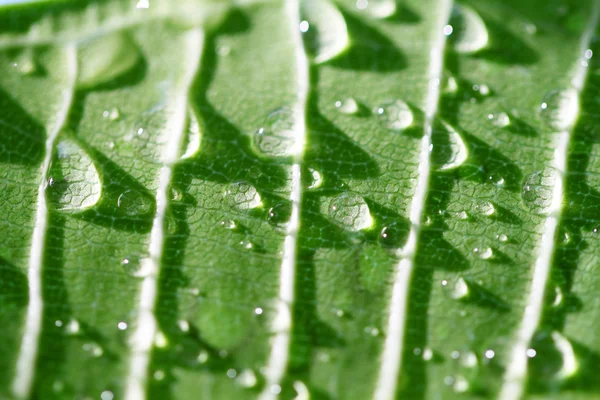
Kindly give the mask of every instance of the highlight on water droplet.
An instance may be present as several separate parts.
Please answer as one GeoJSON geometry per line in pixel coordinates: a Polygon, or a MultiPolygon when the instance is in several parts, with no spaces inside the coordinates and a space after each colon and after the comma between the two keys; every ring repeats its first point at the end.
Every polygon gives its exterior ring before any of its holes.
{"type": "Polygon", "coordinates": [[[466,211],[462,210],[463,211],[456,212],[454,215],[456,219],[463,220],[467,220],[469,217],[468,213],[466,211]]]}
{"type": "Polygon", "coordinates": [[[253,139],[253,143],[257,150],[263,154],[270,157],[286,157],[295,155],[298,150],[296,145],[297,136],[294,131],[295,125],[295,118],[292,109],[288,107],[282,107],[270,113],[267,117],[264,126],[258,129],[254,134],[253,139]]]}
{"type": "Polygon", "coordinates": [[[90,354],[94,357],[96,358],[100,357],[104,354],[104,350],[98,343],[92,342],[88,342],[90,343],[84,343],[82,347],[84,351],[90,354]]]}
{"type": "Polygon", "coordinates": [[[244,210],[253,209],[262,206],[262,200],[260,195],[254,186],[245,182],[239,182],[228,185],[224,193],[225,200],[232,206],[244,210]]]}
{"type": "Polygon", "coordinates": [[[374,111],[380,122],[385,128],[395,132],[401,132],[412,125],[414,119],[412,111],[408,105],[403,100],[387,100],[375,108],[374,111]]]}
{"type": "Polygon", "coordinates": [[[487,47],[489,40],[488,30],[484,22],[478,13],[470,7],[463,5],[455,4],[453,8],[449,24],[452,28],[449,40],[455,52],[468,54],[477,52],[487,47]]]}
{"type": "Polygon", "coordinates": [[[305,0],[301,2],[301,11],[302,21],[307,22],[307,30],[303,35],[306,47],[308,52],[312,57],[314,62],[318,64],[328,61],[340,54],[350,45],[349,37],[345,19],[335,5],[328,0],[305,0]]]}
{"type": "Polygon", "coordinates": [[[190,107],[187,114],[187,121],[185,130],[185,134],[183,138],[184,142],[182,145],[183,153],[180,158],[183,159],[187,159],[192,157],[196,155],[200,149],[201,137],[200,127],[194,110],[190,107]]]}
{"type": "Polygon", "coordinates": [[[521,194],[523,201],[533,213],[540,214],[545,214],[551,211],[551,207],[553,202],[553,189],[556,183],[560,178],[559,173],[553,168],[549,167],[533,173],[527,176],[522,186],[521,194]]]}
{"type": "Polygon", "coordinates": [[[499,241],[504,243],[508,241],[508,238],[506,234],[500,234],[495,237],[499,240],[499,241]]]}
{"type": "Polygon", "coordinates": [[[47,189],[48,202],[57,210],[66,213],[77,213],[85,211],[96,205],[101,197],[102,187],[99,174],[91,158],[76,144],[69,140],[63,140],[57,144],[54,158],[49,173],[51,177],[47,189]]]}
{"type": "Polygon", "coordinates": [[[235,221],[231,219],[225,219],[220,222],[220,226],[224,228],[229,230],[233,230],[237,228],[237,225],[235,221]]]}
{"type": "Polygon", "coordinates": [[[120,31],[119,32],[97,36],[90,40],[81,43],[78,50],[78,66],[77,84],[79,88],[90,88],[102,84],[107,83],[129,71],[138,63],[141,57],[140,53],[137,47],[129,37],[124,33],[120,31]]]}
{"type": "Polygon", "coordinates": [[[457,375],[454,379],[452,385],[453,390],[457,393],[464,393],[468,391],[469,389],[469,383],[467,379],[463,376],[461,375],[457,375]]]}
{"type": "Polygon", "coordinates": [[[323,198],[320,207],[322,213],[328,217],[338,225],[350,231],[355,232],[369,228],[373,225],[373,219],[370,213],[369,207],[363,197],[353,193],[343,193],[336,196],[323,198]]]}
{"type": "Polygon", "coordinates": [[[576,122],[579,112],[579,96],[576,88],[570,88],[565,90],[556,90],[552,91],[545,96],[540,107],[540,116],[543,122],[551,128],[558,131],[564,131],[570,129],[576,122]]]}
{"type": "Polygon", "coordinates": [[[339,100],[335,102],[335,106],[341,113],[350,115],[358,113],[359,109],[359,106],[357,102],[352,98],[344,98],[346,99],[339,100]]]}

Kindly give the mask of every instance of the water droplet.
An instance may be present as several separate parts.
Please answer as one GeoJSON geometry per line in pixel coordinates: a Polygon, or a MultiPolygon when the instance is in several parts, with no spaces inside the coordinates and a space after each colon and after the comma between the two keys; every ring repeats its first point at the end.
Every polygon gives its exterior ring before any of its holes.
{"type": "Polygon", "coordinates": [[[467,54],[474,53],[483,49],[488,45],[489,39],[488,31],[482,19],[477,12],[467,6],[457,4],[453,7],[450,22],[453,29],[449,39],[455,51],[459,53],[463,53],[467,54]]]}
{"type": "Polygon", "coordinates": [[[55,322],[55,326],[58,327],[62,327],[63,325],[63,321],[59,320],[56,320],[55,322]]]}
{"type": "Polygon", "coordinates": [[[310,28],[303,35],[308,52],[310,53],[315,63],[319,64],[330,60],[344,51],[349,46],[349,38],[346,23],[343,16],[333,3],[327,0],[305,0],[301,2],[301,13],[303,20],[305,20],[310,28]]]}
{"type": "Polygon", "coordinates": [[[305,20],[303,21],[301,21],[299,25],[299,28],[302,33],[307,33],[310,27],[310,25],[307,20],[306,22],[305,20]]]}
{"type": "Polygon", "coordinates": [[[257,307],[256,309],[255,307],[254,313],[257,315],[262,315],[264,311],[261,307],[257,307]]]}
{"type": "Polygon", "coordinates": [[[579,97],[575,88],[570,88],[565,90],[554,90],[546,95],[540,107],[540,115],[545,124],[551,128],[560,131],[569,130],[575,123],[579,113],[579,97]]]}
{"type": "Polygon", "coordinates": [[[450,25],[445,25],[443,29],[443,31],[444,35],[448,36],[452,34],[453,30],[453,27],[450,25]]]}
{"type": "Polygon", "coordinates": [[[450,376],[446,376],[445,378],[444,376],[444,384],[451,386],[454,382],[454,377],[450,376]]]}
{"type": "Polygon", "coordinates": [[[293,383],[293,387],[297,394],[295,398],[292,400],[310,400],[310,393],[306,384],[301,381],[294,381],[293,383]]]}
{"type": "Polygon", "coordinates": [[[382,19],[387,18],[395,14],[397,9],[396,0],[358,0],[356,4],[357,9],[365,12],[375,18],[382,19]]]}
{"type": "Polygon", "coordinates": [[[223,228],[230,230],[233,230],[237,228],[237,225],[235,221],[230,219],[226,219],[221,221],[220,224],[223,228]]]}
{"type": "Polygon", "coordinates": [[[103,117],[110,120],[111,121],[115,121],[119,119],[120,115],[120,113],[118,109],[117,108],[113,108],[110,110],[105,110],[102,115],[103,115],[103,117]]]}
{"type": "Polygon", "coordinates": [[[158,331],[155,336],[154,339],[154,345],[158,348],[165,348],[169,345],[168,340],[164,333],[160,331],[158,331]]]}
{"type": "Polygon", "coordinates": [[[284,223],[288,221],[291,214],[291,205],[288,203],[279,203],[272,207],[268,211],[268,216],[267,218],[270,224],[280,224],[284,223]]]}
{"type": "Polygon", "coordinates": [[[584,53],[584,58],[588,60],[592,58],[593,54],[593,51],[590,49],[586,49],[584,53]]]}
{"type": "Polygon", "coordinates": [[[114,399],[114,395],[113,392],[109,391],[110,390],[106,390],[102,392],[100,396],[101,398],[101,400],[112,400],[114,399]]]}
{"type": "Polygon", "coordinates": [[[571,342],[558,331],[552,331],[551,336],[555,346],[561,355],[562,359],[562,365],[559,371],[557,372],[555,377],[560,380],[568,379],[574,376],[579,370],[579,363],[577,359],[571,342]]]}
{"type": "Polygon", "coordinates": [[[323,179],[321,173],[315,169],[309,168],[309,172],[311,180],[310,179],[310,184],[308,185],[308,189],[314,189],[318,188],[322,185],[323,179]]]}
{"type": "Polygon", "coordinates": [[[21,52],[13,64],[13,65],[21,75],[33,75],[38,71],[38,67],[35,56],[33,48],[27,48],[21,52]]]}
{"type": "Polygon", "coordinates": [[[461,375],[459,375],[454,378],[454,381],[452,385],[453,389],[456,393],[464,393],[468,391],[469,387],[469,383],[466,378],[461,375]]]}
{"type": "Polygon", "coordinates": [[[554,299],[551,305],[556,308],[562,306],[564,300],[564,296],[562,291],[560,287],[556,286],[554,291],[555,293],[554,299]]]}
{"type": "Polygon", "coordinates": [[[271,157],[284,157],[293,156],[296,152],[296,140],[297,136],[294,131],[295,121],[294,115],[291,109],[287,107],[283,107],[274,111],[267,116],[264,126],[260,128],[254,133],[253,142],[256,148],[265,155],[271,157]]]}
{"type": "Polygon", "coordinates": [[[282,389],[280,385],[278,384],[272,384],[270,387],[270,392],[273,394],[277,395],[281,393],[282,389]]]}
{"type": "Polygon", "coordinates": [[[207,362],[209,358],[209,354],[207,351],[203,350],[202,349],[196,358],[196,360],[199,364],[203,364],[207,362]]]}
{"type": "Polygon", "coordinates": [[[466,351],[468,352],[464,352],[461,358],[461,364],[463,367],[470,368],[475,368],[478,364],[478,359],[475,353],[474,353],[470,351],[466,351]]]}
{"type": "Polygon", "coordinates": [[[479,86],[479,92],[482,96],[486,96],[490,94],[490,90],[489,88],[486,84],[482,84],[480,85],[479,86]]]}
{"type": "Polygon", "coordinates": [[[534,358],[535,357],[537,353],[535,349],[530,348],[526,350],[526,353],[527,357],[532,358],[534,358]]]}
{"type": "Polygon", "coordinates": [[[187,116],[187,122],[186,129],[184,137],[184,142],[182,148],[185,149],[182,155],[181,154],[181,159],[187,159],[192,157],[196,155],[200,148],[201,137],[200,128],[197,118],[193,110],[194,109],[189,108],[187,116]]]}
{"type": "MultiPolygon", "coordinates": [[[[434,146],[432,157],[436,164],[439,165],[438,169],[443,171],[446,170],[450,170],[461,166],[465,162],[468,157],[468,150],[460,134],[452,127],[443,121],[442,123],[448,136],[443,139],[440,136],[440,140],[444,140],[443,144],[441,143],[434,146]]],[[[437,139],[441,133],[434,135],[433,140],[437,139]]]]}
{"type": "Polygon", "coordinates": [[[225,57],[231,54],[231,47],[226,45],[218,45],[216,50],[218,55],[225,57]]]}
{"type": "Polygon", "coordinates": [[[429,361],[433,359],[434,354],[431,348],[425,348],[422,353],[422,357],[424,361],[429,361]]]}
{"type": "Polygon", "coordinates": [[[569,232],[565,232],[563,236],[563,244],[567,244],[570,243],[571,239],[571,236],[569,232]]]}
{"type": "Polygon", "coordinates": [[[136,190],[132,189],[133,190],[127,190],[120,194],[117,200],[117,206],[120,212],[128,216],[136,216],[150,213],[153,207],[152,199],[136,190]]]}
{"type": "Polygon", "coordinates": [[[80,331],[80,326],[79,322],[75,319],[71,319],[67,324],[65,327],[65,330],[66,334],[71,335],[77,335],[80,331]]]}
{"type": "Polygon", "coordinates": [[[380,234],[380,241],[383,246],[397,248],[401,247],[405,239],[407,234],[407,230],[405,226],[400,223],[396,222],[392,222],[383,227],[380,234]]]}
{"type": "Polygon", "coordinates": [[[335,103],[335,107],[341,112],[345,114],[355,114],[359,111],[359,107],[357,102],[352,98],[347,98],[345,99],[336,101],[335,103]]]}
{"type": "Polygon", "coordinates": [[[231,379],[235,378],[237,375],[237,371],[235,369],[231,368],[227,370],[226,375],[231,379]]]}
{"type": "Polygon", "coordinates": [[[493,250],[489,247],[485,247],[481,248],[476,248],[472,251],[476,254],[482,259],[485,260],[490,259],[493,255],[493,250]]]}
{"type": "Polygon", "coordinates": [[[262,202],[261,197],[255,187],[248,183],[242,182],[229,184],[225,191],[224,196],[227,202],[232,206],[243,210],[252,209],[262,206],[262,202]]]}
{"type": "Polygon", "coordinates": [[[93,162],[85,152],[73,142],[65,140],[58,143],[55,157],[49,172],[51,176],[47,189],[48,201],[59,211],[67,213],[77,213],[85,211],[96,205],[100,198],[102,186],[99,175],[93,162]]]}
{"type": "Polygon", "coordinates": [[[455,213],[455,217],[460,220],[467,220],[469,217],[466,211],[462,210],[464,211],[457,212],[455,213]]]}
{"type": "Polygon", "coordinates": [[[258,382],[256,375],[253,370],[249,369],[244,369],[238,376],[236,380],[236,383],[245,388],[252,388],[256,386],[258,382]]]}
{"type": "Polygon", "coordinates": [[[553,189],[558,179],[560,179],[558,172],[552,168],[546,168],[546,169],[530,174],[526,179],[522,187],[521,195],[525,204],[529,207],[531,211],[537,214],[545,214],[549,212],[553,201],[553,189]]]}
{"type": "Polygon", "coordinates": [[[400,132],[411,126],[413,123],[413,114],[409,106],[401,100],[388,100],[375,108],[374,112],[378,117],[381,124],[388,129],[396,132],[400,132]]]}
{"type": "Polygon", "coordinates": [[[493,125],[502,128],[508,126],[510,123],[510,118],[505,112],[501,112],[495,115],[491,113],[488,117],[492,122],[493,125]]]}
{"type": "Polygon", "coordinates": [[[122,331],[126,330],[128,328],[128,324],[126,322],[122,321],[120,321],[117,325],[118,329],[122,331]]]}
{"type": "Polygon", "coordinates": [[[379,335],[380,332],[378,328],[370,326],[367,326],[364,331],[368,334],[374,337],[379,335]]]}
{"type": "Polygon", "coordinates": [[[344,193],[333,197],[324,197],[321,206],[321,212],[326,215],[339,225],[350,231],[359,231],[371,227],[373,223],[373,219],[368,206],[364,199],[359,195],[352,193],[344,193]]]}
{"type": "Polygon", "coordinates": [[[332,311],[336,316],[341,318],[344,317],[345,313],[342,309],[334,308],[332,311]]]}
{"type": "Polygon", "coordinates": [[[92,355],[92,356],[97,358],[102,356],[104,354],[104,350],[103,349],[99,344],[94,342],[89,342],[91,343],[86,343],[82,346],[83,350],[92,355]]]}
{"type": "Polygon", "coordinates": [[[456,93],[458,89],[458,83],[455,77],[451,76],[447,79],[445,87],[445,91],[451,93],[456,93]]]}
{"type": "Polygon", "coordinates": [[[242,248],[247,249],[249,250],[253,248],[253,243],[251,241],[247,240],[243,240],[239,243],[242,248]]]}
{"type": "Polygon", "coordinates": [[[467,282],[464,278],[461,277],[453,282],[443,281],[442,284],[445,293],[451,298],[457,300],[463,300],[467,298],[470,294],[470,290],[469,286],[467,282]],[[446,282],[446,284],[443,283],[446,282]]]}
{"type": "Polygon", "coordinates": [[[65,386],[63,381],[57,380],[53,382],[52,388],[54,392],[59,393],[63,391],[65,386]]]}
{"type": "Polygon", "coordinates": [[[508,241],[508,238],[506,234],[500,234],[496,236],[499,241],[504,243],[508,241]]]}
{"type": "Polygon", "coordinates": [[[154,266],[150,258],[141,258],[141,259],[137,256],[131,256],[122,260],[122,264],[124,271],[130,276],[138,278],[143,278],[149,276],[153,270],[154,266]]]}
{"type": "Polygon", "coordinates": [[[493,204],[491,202],[487,201],[483,201],[478,203],[475,205],[475,213],[476,211],[479,215],[488,216],[492,216],[495,212],[495,208],[493,204]]]}
{"type": "Polygon", "coordinates": [[[78,50],[78,62],[79,64],[77,82],[79,88],[88,88],[107,83],[120,76],[134,67],[138,62],[141,56],[137,47],[125,33],[119,32],[106,35],[101,35],[89,41],[83,43],[78,50]]]}

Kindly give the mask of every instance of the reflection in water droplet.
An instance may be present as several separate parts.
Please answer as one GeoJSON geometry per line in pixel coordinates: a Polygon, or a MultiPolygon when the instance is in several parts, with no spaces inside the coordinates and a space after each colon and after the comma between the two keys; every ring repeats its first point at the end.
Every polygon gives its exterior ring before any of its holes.
{"type": "Polygon", "coordinates": [[[567,130],[573,126],[577,119],[579,112],[579,97],[576,88],[570,88],[565,90],[556,90],[549,93],[545,96],[540,108],[540,115],[543,121],[551,128],[560,131],[567,130]]]}
{"type": "Polygon", "coordinates": [[[243,210],[252,209],[262,206],[262,202],[260,194],[257,191],[255,187],[248,183],[242,182],[229,184],[225,191],[224,196],[226,200],[232,207],[236,207],[243,210]]]}
{"type": "Polygon", "coordinates": [[[101,84],[107,83],[123,74],[133,68],[138,62],[140,58],[140,53],[137,47],[125,33],[119,32],[106,35],[101,35],[89,41],[82,43],[78,51],[78,63],[79,63],[77,83],[80,88],[87,88],[97,86],[101,84]]]}
{"type": "Polygon", "coordinates": [[[73,142],[65,140],[58,143],[56,150],[56,154],[49,172],[52,177],[47,188],[47,194],[49,203],[59,211],[67,213],[75,213],[82,212],[91,208],[100,200],[102,186],[99,175],[93,162],[85,152],[73,142]]]}
{"type": "Polygon", "coordinates": [[[455,51],[461,53],[474,53],[486,47],[488,43],[489,39],[488,31],[483,21],[477,12],[467,6],[455,4],[453,8],[450,23],[453,29],[451,30],[450,40],[455,51]]]}
{"type": "Polygon", "coordinates": [[[321,212],[339,225],[350,231],[359,231],[371,227],[373,223],[373,219],[370,213],[369,207],[362,196],[352,193],[344,193],[334,197],[324,197],[321,206],[321,212]]]}
{"type": "Polygon", "coordinates": [[[537,214],[544,214],[550,211],[552,203],[553,188],[559,178],[558,172],[552,168],[546,168],[546,169],[533,173],[528,176],[523,184],[521,193],[524,203],[529,207],[531,211],[537,214]]]}
{"type": "Polygon", "coordinates": [[[488,216],[492,216],[495,212],[495,208],[493,204],[491,202],[487,201],[483,201],[478,203],[475,205],[475,210],[479,215],[488,216]]]}
{"type": "Polygon", "coordinates": [[[359,111],[359,107],[357,102],[352,98],[347,98],[345,99],[336,101],[335,103],[335,107],[341,112],[345,114],[355,114],[359,111]]]}
{"type": "Polygon", "coordinates": [[[253,138],[253,142],[258,151],[269,157],[281,157],[294,156],[296,149],[296,136],[294,132],[294,126],[295,124],[294,115],[291,109],[287,107],[283,107],[274,111],[267,116],[264,127],[259,128],[254,134],[253,138]]]}
{"type": "Polygon", "coordinates": [[[314,62],[318,64],[328,61],[344,51],[349,46],[349,38],[345,19],[336,6],[328,0],[305,0],[301,2],[301,13],[302,17],[308,24],[309,28],[303,35],[308,52],[312,55],[314,62]]]}
{"type": "Polygon", "coordinates": [[[466,211],[462,210],[464,211],[457,212],[455,213],[455,217],[460,220],[467,220],[469,217],[466,211]]]}
{"type": "Polygon", "coordinates": [[[381,104],[375,108],[374,113],[378,116],[379,120],[384,127],[395,132],[400,132],[411,126],[413,122],[413,114],[409,106],[401,100],[390,100],[381,104]]]}
{"type": "Polygon", "coordinates": [[[401,223],[395,222],[391,222],[382,228],[380,235],[380,240],[381,244],[387,247],[398,248],[402,246],[404,241],[407,234],[407,230],[401,223]]]}
{"type": "Polygon", "coordinates": [[[184,142],[182,148],[185,149],[182,155],[181,154],[181,159],[187,159],[192,157],[196,155],[200,148],[201,136],[199,124],[196,115],[191,107],[188,111],[187,117],[188,117],[186,129],[184,137],[184,142]]]}

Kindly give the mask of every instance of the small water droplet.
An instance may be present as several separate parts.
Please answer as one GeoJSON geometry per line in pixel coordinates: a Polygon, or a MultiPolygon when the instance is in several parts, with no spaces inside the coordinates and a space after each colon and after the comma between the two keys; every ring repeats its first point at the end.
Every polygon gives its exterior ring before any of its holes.
{"type": "Polygon", "coordinates": [[[254,313],[257,315],[262,315],[264,311],[261,307],[257,307],[254,309],[254,313]]]}
{"type": "Polygon", "coordinates": [[[294,131],[295,120],[294,115],[291,109],[287,107],[283,107],[274,111],[267,116],[264,126],[260,128],[254,133],[253,142],[256,148],[265,155],[271,157],[284,157],[293,156],[296,152],[296,142],[297,136],[294,131]]]}
{"type": "Polygon", "coordinates": [[[63,391],[65,386],[63,381],[57,380],[53,382],[52,388],[54,392],[59,393],[63,391]]]}
{"type": "Polygon", "coordinates": [[[527,357],[532,358],[534,358],[535,357],[537,353],[535,349],[529,348],[526,352],[527,357]]]}
{"type": "Polygon", "coordinates": [[[457,212],[455,213],[455,217],[460,220],[467,220],[469,217],[466,211],[462,210],[464,211],[457,212]]]}
{"type": "Polygon", "coordinates": [[[119,119],[120,115],[120,113],[118,109],[117,108],[113,108],[110,110],[105,110],[102,115],[103,115],[103,117],[111,121],[115,121],[119,119]]]}
{"type": "Polygon", "coordinates": [[[59,320],[56,320],[55,322],[55,326],[58,327],[62,327],[63,325],[63,321],[59,320]]]}
{"type": "Polygon", "coordinates": [[[225,191],[224,196],[227,202],[232,206],[243,210],[252,209],[262,206],[262,199],[255,187],[248,183],[244,182],[229,184],[225,191]]]}
{"type": "Polygon", "coordinates": [[[236,383],[245,388],[252,388],[256,386],[258,382],[256,375],[253,370],[249,369],[244,369],[238,376],[236,380],[236,383]]]}
{"type": "Polygon", "coordinates": [[[92,355],[92,356],[97,358],[102,356],[104,354],[104,350],[103,349],[99,344],[94,342],[89,342],[91,343],[84,343],[82,347],[84,351],[92,355]]]}
{"type": "Polygon", "coordinates": [[[117,199],[117,206],[120,212],[128,216],[135,216],[147,214],[153,209],[152,199],[145,195],[135,190],[127,190],[121,193],[117,199]]]}
{"type": "Polygon", "coordinates": [[[309,168],[309,172],[310,182],[308,186],[308,189],[314,189],[318,188],[322,185],[323,181],[323,179],[321,173],[315,169],[309,168]]]}
{"type": "Polygon", "coordinates": [[[355,114],[359,111],[359,107],[357,102],[352,98],[347,98],[345,99],[336,101],[335,106],[341,113],[346,114],[355,114]]]}
{"type": "Polygon", "coordinates": [[[218,55],[225,57],[231,54],[231,47],[226,45],[218,45],[216,50],[218,55]]]}
{"type": "Polygon", "coordinates": [[[126,33],[120,32],[104,35],[100,35],[93,39],[83,43],[78,50],[78,61],[79,65],[78,69],[77,80],[78,87],[83,88],[88,88],[97,86],[101,84],[109,82],[130,70],[136,65],[141,57],[138,48],[129,37],[126,33]]]}
{"type": "Polygon", "coordinates": [[[554,299],[551,305],[556,308],[562,306],[564,300],[564,296],[562,291],[560,287],[556,286],[554,291],[555,293],[554,299]]]}
{"type": "Polygon", "coordinates": [[[481,248],[474,248],[473,252],[478,255],[481,259],[485,260],[490,259],[493,255],[493,250],[489,247],[485,247],[481,248]]]}
{"type": "Polygon", "coordinates": [[[200,126],[195,113],[193,109],[189,108],[187,115],[187,124],[185,129],[184,142],[182,146],[184,150],[183,154],[181,155],[181,159],[188,159],[196,155],[200,149],[201,137],[200,126]]]}
{"type": "Polygon", "coordinates": [[[495,212],[495,208],[493,204],[491,202],[487,201],[483,201],[475,204],[475,212],[483,216],[492,216],[495,212]]]}
{"type": "Polygon", "coordinates": [[[307,31],[302,34],[308,51],[315,63],[319,64],[332,59],[344,51],[349,46],[349,35],[344,17],[333,3],[327,0],[305,0],[300,3],[302,19],[307,22],[307,31]]]}
{"type": "Polygon", "coordinates": [[[371,326],[369,326],[365,328],[365,333],[366,333],[374,337],[378,336],[380,332],[378,328],[371,326]]]}
{"type": "Polygon", "coordinates": [[[117,325],[118,329],[122,331],[126,330],[128,328],[128,324],[125,322],[123,321],[119,321],[117,325]]]}
{"type": "Polygon", "coordinates": [[[450,24],[453,29],[449,38],[453,48],[456,52],[468,54],[477,52],[483,49],[488,45],[489,37],[487,27],[478,13],[468,6],[455,4],[452,10],[452,14],[450,20],[450,24]]]}
{"type": "Polygon", "coordinates": [[[380,240],[381,244],[387,247],[391,247],[396,248],[401,247],[403,241],[404,241],[407,234],[407,230],[405,226],[400,223],[396,222],[392,222],[383,227],[380,234],[380,240]]]}
{"type": "Polygon", "coordinates": [[[485,351],[485,354],[484,354],[487,359],[493,359],[495,356],[495,352],[496,351],[489,349],[485,351]]]}
{"type": "Polygon", "coordinates": [[[226,375],[231,379],[235,378],[237,375],[237,371],[235,369],[231,368],[227,370],[226,375]]]}
{"type": "Polygon", "coordinates": [[[71,319],[67,324],[65,327],[65,331],[67,335],[75,335],[79,334],[80,330],[80,326],[79,322],[75,319],[71,319]]]}
{"type": "Polygon", "coordinates": [[[225,219],[227,220],[223,220],[220,222],[220,226],[221,226],[224,228],[229,230],[233,230],[237,228],[237,225],[235,221],[230,219],[225,219]]]}
{"type": "Polygon", "coordinates": [[[122,260],[122,264],[124,271],[130,276],[138,278],[142,278],[146,277],[150,275],[154,267],[151,258],[141,258],[141,259],[137,256],[131,256],[122,260]]]}
{"type": "Polygon", "coordinates": [[[442,283],[442,287],[444,288],[444,292],[451,298],[457,300],[463,300],[467,298],[470,294],[470,290],[468,282],[462,277],[459,277],[458,279],[452,282],[444,281],[442,283]]]}
{"type": "Polygon", "coordinates": [[[532,35],[536,34],[537,30],[537,28],[535,24],[531,23],[527,23],[524,25],[524,29],[527,34],[532,35]]]}
{"type": "Polygon", "coordinates": [[[508,241],[508,238],[506,234],[500,234],[496,236],[499,241],[504,243],[508,241]]]}
{"type": "Polygon", "coordinates": [[[555,90],[549,93],[545,96],[540,109],[540,115],[545,124],[551,128],[560,131],[569,130],[575,123],[579,113],[579,97],[576,88],[571,88],[564,90],[555,90]]]}
{"type": "Polygon", "coordinates": [[[479,86],[479,92],[482,96],[486,96],[490,94],[490,90],[489,88],[486,84],[482,84],[480,85],[479,86]]]}
{"type": "Polygon", "coordinates": [[[249,250],[253,248],[253,243],[251,241],[247,240],[243,240],[239,243],[242,248],[249,250]]]}
{"type": "Polygon", "coordinates": [[[51,177],[48,183],[47,194],[49,203],[59,211],[66,213],[77,213],[85,211],[96,205],[100,199],[102,187],[99,175],[93,162],[83,150],[73,142],[65,140],[58,143],[55,156],[49,172],[51,177]]]}
{"type": "Polygon", "coordinates": [[[284,223],[288,221],[291,214],[291,207],[289,203],[279,203],[272,207],[268,211],[268,222],[275,225],[284,223]]]}
{"type": "Polygon", "coordinates": [[[208,352],[204,350],[201,350],[196,358],[196,361],[200,364],[204,364],[208,361],[209,357],[210,357],[208,352]]]}
{"type": "Polygon", "coordinates": [[[332,197],[324,197],[321,206],[321,212],[326,215],[336,223],[348,230],[356,232],[371,227],[373,223],[373,219],[370,213],[369,207],[363,198],[356,194],[348,192],[332,197]]]}
{"type": "Polygon", "coordinates": [[[446,376],[443,381],[445,382],[443,383],[449,386],[453,385],[454,381],[454,377],[450,376],[446,376]]]}
{"type": "Polygon", "coordinates": [[[452,385],[453,390],[457,393],[464,393],[468,391],[469,389],[469,383],[465,377],[461,375],[459,375],[454,378],[454,381],[452,385]]]}
{"type": "Polygon", "coordinates": [[[501,112],[495,115],[491,114],[489,114],[493,117],[491,119],[493,125],[502,128],[508,126],[510,123],[510,118],[505,112],[501,112]]]}
{"type": "Polygon", "coordinates": [[[163,332],[159,331],[155,334],[154,341],[154,345],[158,348],[165,348],[167,347],[169,343],[167,338],[163,332]]]}
{"type": "Polygon", "coordinates": [[[378,117],[381,124],[388,129],[397,132],[401,132],[409,127],[413,124],[413,114],[409,106],[401,100],[388,100],[375,108],[374,112],[378,117]]]}
{"type": "Polygon", "coordinates": [[[571,239],[571,236],[569,232],[564,232],[563,239],[563,244],[567,244],[570,243],[571,239]]]}
{"type": "Polygon", "coordinates": [[[101,400],[112,400],[114,399],[114,395],[112,391],[106,390],[102,392],[100,396],[101,400]]]}
{"type": "Polygon", "coordinates": [[[445,25],[443,29],[443,32],[445,36],[447,36],[451,35],[454,29],[453,29],[452,25],[445,25]]]}
{"type": "Polygon", "coordinates": [[[153,378],[157,381],[162,381],[165,377],[165,372],[162,370],[156,370],[153,374],[153,378]]]}
{"type": "Polygon", "coordinates": [[[38,67],[35,56],[33,48],[27,48],[21,52],[13,64],[14,69],[15,67],[19,73],[26,76],[35,74],[38,70],[38,67]]]}
{"type": "Polygon", "coordinates": [[[521,193],[524,203],[529,207],[531,211],[537,214],[545,214],[549,212],[553,201],[553,189],[556,183],[560,178],[558,172],[552,168],[546,168],[546,169],[532,173],[525,180],[523,184],[521,193]]]}
{"type": "Polygon", "coordinates": [[[463,367],[470,368],[475,368],[478,364],[478,359],[476,355],[476,354],[471,351],[466,351],[468,352],[464,352],[461,358],[461,364],[463,367]]]}
{"type": "Polygon", "coordinates": [[[451,76],[447,79],[445,87],[445,91],[451,93],[456,93],[458,90],[458,83],[455,77],[451,76]]]}

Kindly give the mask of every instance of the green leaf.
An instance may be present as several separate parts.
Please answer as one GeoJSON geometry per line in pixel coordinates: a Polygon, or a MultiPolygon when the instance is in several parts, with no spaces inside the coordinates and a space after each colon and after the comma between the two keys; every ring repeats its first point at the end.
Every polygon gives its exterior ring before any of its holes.
{"type": "Polygon", "coordinates": [[[600,360],[600,316],[596,293],[600,283],[600,145],[597,111],[600,83],[597,32],[600,1],[494,0],[342,0],[230,1],[206,0],[77,0],[4,5],[0,10],[0,286],[0,399],[338,399],[530,398],[583,399],[600,397],[595,368],[600,360]]]}

